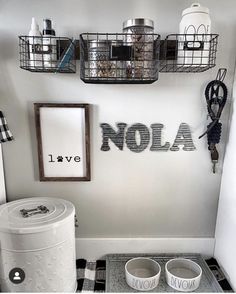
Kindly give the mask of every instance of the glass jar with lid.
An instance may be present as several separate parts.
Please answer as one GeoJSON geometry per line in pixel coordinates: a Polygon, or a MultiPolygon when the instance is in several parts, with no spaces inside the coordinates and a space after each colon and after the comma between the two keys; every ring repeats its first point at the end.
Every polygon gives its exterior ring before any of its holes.
{"type": "Polygon", "coordinates": [[[124,43],[128,46],[132,46],[132,54],[131,61],[126,61],[126,77],[131,78],[146,79],[153,78],[156,72],[155,70],[154,49],[154,23],[152,20],[143,18],[138,18],[134,19],[130,19],[124,22],[123,23],[124,43]]]}

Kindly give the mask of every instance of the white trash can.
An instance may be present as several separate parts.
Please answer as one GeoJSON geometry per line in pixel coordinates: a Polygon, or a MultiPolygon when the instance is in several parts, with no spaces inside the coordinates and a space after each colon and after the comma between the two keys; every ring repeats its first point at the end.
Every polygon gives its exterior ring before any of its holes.
{"type": "Polygon", "coordinates": [[[4,204],[0,206],[0,283],[2,292],[75,292],[77,287],[76,274],[75,235],[74,217],[75,211],[73,204],[62,199],[34,197],[34,198],[22,199],[4,204]]]}

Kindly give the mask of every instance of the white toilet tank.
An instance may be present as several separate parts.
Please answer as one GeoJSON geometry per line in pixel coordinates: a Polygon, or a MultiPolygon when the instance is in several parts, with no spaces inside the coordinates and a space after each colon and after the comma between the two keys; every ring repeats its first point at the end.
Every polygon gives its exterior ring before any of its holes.
{"type": "Polygon", "coordinates": [[[23,199],[7,203],[0,206],[0,283],[2,292],[75,292],[77,286],[76,275],[75,236],[75,228],[74,223],[75,209],[72,203],[62,199],[38,197],[23,199]]]}

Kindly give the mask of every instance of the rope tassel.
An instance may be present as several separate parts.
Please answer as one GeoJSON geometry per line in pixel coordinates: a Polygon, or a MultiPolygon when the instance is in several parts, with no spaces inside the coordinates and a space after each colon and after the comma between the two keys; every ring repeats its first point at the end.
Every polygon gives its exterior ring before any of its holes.
{"type": "MultiPolygon", "coordinates": [[[[217,144],[220,142],[222,127],[222,123],[221,123],[217,121],[217,123],[209,130],[211,131],[208,131],[207,135],[208,141],[208,145],[212,144],[210,143],[217,144]]],[[[208,128],[210,128],[211,124],[210,125],[209,123],[208,128]]]]}

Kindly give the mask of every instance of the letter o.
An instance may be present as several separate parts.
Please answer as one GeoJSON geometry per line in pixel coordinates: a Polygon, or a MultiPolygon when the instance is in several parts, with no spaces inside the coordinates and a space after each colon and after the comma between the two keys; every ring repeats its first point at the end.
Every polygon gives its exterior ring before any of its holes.
{"type": "Polygon", "coordinates": [[[188,281],[184,280],[182,283],[182,287],[185,289],[189,288],[188,287],[188,281]],[[185,287],[184,285],[185,282],[185,287]]]}
{"type": "Polygon", "coordinates": [[[141,152],[146,149],[149,143],[150,139],[150,134],[148,128],[143,124],[137,123],[128,128],[127,132],[126,133],[126,143],[128,148],[132,151],[137,153],[141,152]],[[140,136],[140,144],[138,145],[136,141],[136,132],[139,132],[140,136]]]}
{"type": "Polygon", "coordinates": [[[147,279],[145,282],[144,280],[144,289],[146,289],[150,288],[150,283],[147,279]]]}

